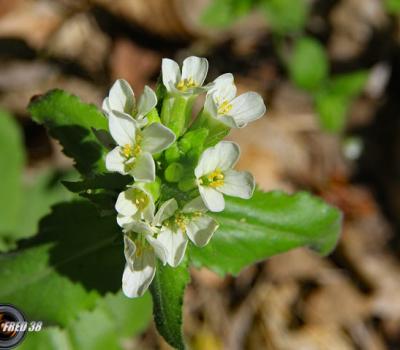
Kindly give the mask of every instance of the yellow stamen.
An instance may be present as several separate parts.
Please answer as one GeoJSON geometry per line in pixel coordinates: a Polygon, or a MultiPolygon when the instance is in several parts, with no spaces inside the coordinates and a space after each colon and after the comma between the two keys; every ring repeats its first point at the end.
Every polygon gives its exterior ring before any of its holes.
{"type": "Polygon", "coordinates": [[[177,215],[175,218],[175,223],[182,231],[184,234],[186,231],[186,219],[184,215],[177,215]]]}
{"type": "Polygon", "coordinates": [[[130,158],[134,156],[134,146],[133,148],[131,144],[125,144],[122,149],[122,151],[123,155],[127,158],[130,158]]]}
{"type": "Polygon", "coordinates": [[[222,169],[217,168],[216,170],[211,173],[207,175],[208,185],[215,188],[223,185],[224,183],[224,175],[221,170],[222,169]]]}
{"type": "Polygon", "coordinates": [[[134,188],[132,194],[133,200],[135,204],[138,208],[141,211],[145,209],[149,203],[149,198],[147,194],[141,190],[136,188],[134,188]]]}
{"type": "Polygon", "coordinates": [[[217,112],[218,114],[222,114],[222,115],[226,114],[230,112],[233,106],[228,102],[230,101],[226,100],[221,104],[219,106],[217,112]]]}
{"type": "Polygon", "coordinates": [[[193,79],[192,77],[189,78],[180,80],[176,85],[176,88],[179,90],[184,92],[190,88],[196,87],[197,85],[197,84],[193,79]]]}
{"type": "Polygon", "coordinates": [[[131,144],[125,144],[122,148],[122,152],[126,159],[127,158],[132,158],[138,155],[141,151],[141,146],[142,136],[138,133],[136,136],[135,144],[134,146],[131,144]]]}

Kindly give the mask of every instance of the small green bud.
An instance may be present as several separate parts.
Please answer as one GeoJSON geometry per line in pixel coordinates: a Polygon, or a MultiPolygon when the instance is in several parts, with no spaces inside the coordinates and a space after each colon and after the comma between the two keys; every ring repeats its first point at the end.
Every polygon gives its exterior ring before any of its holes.
{"type": "Polygon", "coordinates": [[[180,151],[177,144],[175,143],[174,142],[165,152],[165,159],[168,164],[170,164],[179,160],[180,158],[180,151]]]}
{"type": "Polygon", "coordinates": [[[190,141],[184,138],[179,141],[179,147],[182,152],[185,153],[189,151],[191,147],[192,146],[190,141]]]}
{"type": "Polygon", "coordinates": [[[164,173],[165,179],[169,182],[177,182],[182,178],[184,170],[184,168],[182,164],[178,163],[175,162],[175,163],[170,164],[166,169],[164,173]]]}

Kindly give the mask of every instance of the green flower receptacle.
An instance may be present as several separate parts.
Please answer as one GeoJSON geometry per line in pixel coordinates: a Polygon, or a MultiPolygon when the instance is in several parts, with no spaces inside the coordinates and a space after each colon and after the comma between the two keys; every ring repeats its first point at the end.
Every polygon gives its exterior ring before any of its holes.
{"type": "Polygon", "coordinates": [[[204,128],[208,130],[208,134],[204,142],[204,148],[216,145],[220,141],[224,139],[230,132],[230,127],[220,121],[216,118],[215,118],[209,113],[203,109],[199,114],[199,115],[189,130],[196,130],[200,128],[204,128]]]}

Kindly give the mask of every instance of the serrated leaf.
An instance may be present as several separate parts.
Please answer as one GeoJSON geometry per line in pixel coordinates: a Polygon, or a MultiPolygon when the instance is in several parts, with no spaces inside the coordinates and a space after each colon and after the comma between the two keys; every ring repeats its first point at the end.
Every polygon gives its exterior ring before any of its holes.
{"type": "Polygon", "coordinates": [[[25,157],[22,136],[18,125],[12,116],[4,112],[0,112],[0,171],[1,175],[0,188],[0,246],[4,245],[5,249],[8,243],[2,239],[10,238],[17,228],[20,217],[20,211],[22,203],[22,196],[23,192],[22,183],[22,172],[24,167],[25,157]]]}
{"type": "Polygon", "coordinates": [[[153,310],[155,323],[159,332],[170,345],[177,349],[185,349],[182,331],[182,312],[184,291],[190,279],[187,264],[183,263],[175,268],[164,266],[158,260],[156,275],[150,287],[150,291],[153,299],[153,310]]]}
{"type": "Polygon", "coordinates": [[[291,56],[288,62],[288,69],[291,80],[300,88],[312,91],[318,88],[328,76],[329,64],[324,48],[319,42],[312,38],[308,37],[305,37],[298,40],[295,45],[291,56]]]}
{"type": "Polygon", "coordinates": [[[33,319],[39,319],[64,325],[78,314],[82,308],[87,309],[92,307],[99,294],[119,290],[121,286],[121,279],[124,263],[122,240],[122,234],[115,222],[115,217],[100,217],[96,209],[89,203],[85,201],[77,201],[69,203],[60,204],[52,208],[53,212],[40,222],[40,233],[34,238],[25,242],[22,250],[0,256],[0,301],[18,305],[33,319]]]}
{"type": "Polygon", "coordinates": [[[226,198],[226,210],[213,216],[220,222],[220,227],[214,235],[210,243],[206,247],[198,248],[192,245],[190,249],[190,258],[193,264],[198,267],[207,267],[222,275],[229,273],[235,275],[239,273],[244,267],[272,256],[297,247],[308,246],[317,250],[322,254],[328,254],[336,245],[341,229],[341,215],[340,211],[328,205],[321,200],[306,193],[301,193],[290,195],[280,192],[272,192],[266,193],[257,190],[251,200],[244,200],[236,198],[226,198]]]}
{"type": "Polygon", "coordinates": [[[87,178],[80,181],[73,182],[69,181],[63,181],[64,186],[70,191],[76,193],[83,192],[89,190],[97,190],[101,189],[110,190],[120,190],[129,184],[134,182],[131,176],[125,175],[126,176],[116,173],[105,173],[103,174],[98,174],[91,178],[87,178]]]}
{"type": "Polygon", "coordinates": [[[85,175],[90,176],[105,171],[103,157],[107,150],[98,139],[92,129],[103,130],[107,130],[107,120],[97,107],[93,105],[81,102],[77,97],[61,90],[52,90],[44,95],[34,98],[29,104],[28,109],[35,121],[46,126],[51,136],[59,140],[63,147],[64,153],[75,160],[75,165],[78,171],[85,175]]]}

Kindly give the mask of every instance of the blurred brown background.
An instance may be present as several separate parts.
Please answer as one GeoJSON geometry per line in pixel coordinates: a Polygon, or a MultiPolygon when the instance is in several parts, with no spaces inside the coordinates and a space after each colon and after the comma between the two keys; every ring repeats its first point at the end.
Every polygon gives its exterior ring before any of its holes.
{"type": "MultiPolygon", "coordinates": [[[[345,212],[343,236],[335,252],[328,258],[321,258],[306,249],[301,249],[276,257],[245,270],[236,279],[229,277],[222,279],[207,270],[193,270],[185,302],[185,332],[194,349],[248,349],[295,350],[400,349],[400,236],[399,232],[400,192],[400,103],[398,98],[400,83],[399,17],[387,11],[382,0],[307,1],[311,9],[304,31],[317,38],[325,47],[333,72],[341,73],[357,68],[367,69],[370,74],[362,93],[351,104],[345,133],[331,134],[321,130],[310,95],[296,87],[289,79],[276,48],[268,21],[255,10],[224,29],[214,29],[201,23],[200,17],[212,0],[91,0],[0,0],[0,106],[17,117],[24,130],[30,173],[44,166],[66,169],[72,162],[63,156],[57,144],[48,138],[44,129],[31,121],[25,107],[32,96],[56,87],[67,90],[99,106],[114,79],[123,78],[130,82],[136,94],[140,94],[145,84],[154,85],[160,70],[161,57],[180,59],[192,54],[207,57],[210,63],[209,81],[224,72],[234,72],[239,91],[255,90],[264,96],[268,109],[267,116],[230,136],[242,146],[243,154],[240,166],[253,172],[261,188],[266,190],[281,189],[292,191],[304,189],[320,195],[345,212]]],[[[132,344],[137,349],[168,349],[152,327],[132,344]]],[[[293,37],[285,38],[289,49],[293,37]]]]}

